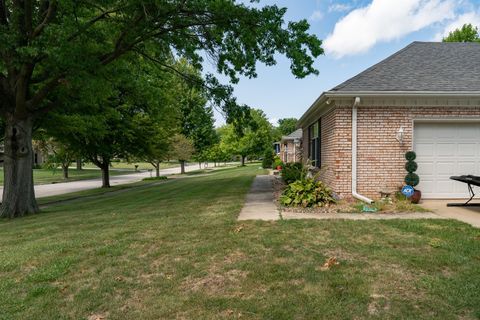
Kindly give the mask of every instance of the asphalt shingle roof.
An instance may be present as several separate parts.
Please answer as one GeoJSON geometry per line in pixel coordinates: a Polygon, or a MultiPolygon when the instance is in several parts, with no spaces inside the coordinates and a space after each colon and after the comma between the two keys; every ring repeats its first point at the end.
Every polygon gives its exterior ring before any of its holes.
{"type": "Polygon", "coordinates": [[[301,139],[303,135],[303,131],[300,127],[300,129],[298,129],[286,136],[282,136],[282,140],[290,140],[301,139]]]}
{"type": "Polygon", "coordinates": [[[408,46],[368,69],[332,89],[333,92],[368,91],[444,91],[450,92],[463,91],[480,91],[480,43],[453,43],[431,42],[413,42],[408,46]]]}

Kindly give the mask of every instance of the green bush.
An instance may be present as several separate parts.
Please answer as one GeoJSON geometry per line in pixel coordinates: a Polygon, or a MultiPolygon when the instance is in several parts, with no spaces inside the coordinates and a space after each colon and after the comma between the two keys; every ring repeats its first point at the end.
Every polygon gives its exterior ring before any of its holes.
{"type": "Polygon", "coordinates": [[[416,158],[416,153],[413,151],[409,151],[405,153],[405,156],[406,160],[410,161],[414,161],[416,158]]]}
{"type": "Polygon", "coordinates": [[[406,184],[411,186],[414,187],[418,185],[420,180],[419,176],[414,172],[418,169],[418,164],[414,161],[416,158],[416,153],[413,151],[409,151],[405,153],[405,157],[407,161],[405,165],[405,168],[408,173],[406,175],[404,180],[406,184]]]}
{"type": "Polygon", "coordinates": [[[297,180],[302,180],[306,178],[307,173],[303,166],[303,164],[301,163],[295,162],[297,163],[289,163],[285,164],[282,170],[282,177],[285,182],[285,183],[289,184],[297,180]]]}
{"type": "Polygon", "coordinates": [[[405,165],[405,168],[407,172],[415,172],[418,168],[418,166],[416,162],[412,161],[408,161],[405,165]]]}
{"type": "Polygon", "coordinates": [[[275,156],[274,159],[273,168],[275,169],[279,166],[283,168],[284,166],[284,164],[278,156],[275,156]]]}
{"type": "Polygon", "coordinates": [[[410,172],[405,176],[405,180],[404,180],[406,184],[411,186],[414,187],[418,185],[419,183],[419,177],[416,173],[410,172]]]}
{"type": "Polygon", "coordinates": [[[264,169],[271,168],[274,162],[274,151],[270,149],[267,149],[264,154],[264,157],[262,161],[262,166],[264,169]]]}
{"type": "Polygon", "coordinates": [[[281,204],[288,207],[322,207],[331,203],[335,203],[336,201],[330,188],[320,181],[316,181],[311,178],[300,180],[298,180],[288,185],[280,198],[281,204]]]}

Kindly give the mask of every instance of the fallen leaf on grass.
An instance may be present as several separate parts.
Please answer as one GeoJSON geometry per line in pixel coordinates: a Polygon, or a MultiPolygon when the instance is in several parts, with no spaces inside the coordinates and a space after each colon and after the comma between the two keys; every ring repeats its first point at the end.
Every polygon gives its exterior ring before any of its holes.
{"type": "Polygon", "coordinates": [[[331,257],[326,260],[326,261],[323,265],[321,269],[324,270],[328,270],[334,266],[339,264],[336,257],[331,257]]]}
{"type": "Polygon", "coordinates": [[[93,314],[88,317],[88,320],[102,320],[106,319],[107,316],[104,314],[93,314]]]}

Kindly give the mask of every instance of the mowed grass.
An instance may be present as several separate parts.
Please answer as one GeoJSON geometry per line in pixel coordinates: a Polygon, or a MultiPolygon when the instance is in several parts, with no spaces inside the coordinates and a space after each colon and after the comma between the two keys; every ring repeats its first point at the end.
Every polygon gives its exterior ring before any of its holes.
{"type": "MultiPolygon", "coordinates": [[[[38,185],[39,184],[49,184],[54,183],[67,182],[90,179],[101,178],[101,171],[97,169],[82,169],[84,170],[69,169],[69,178],[65,180],[63,177],[63,173],[61,169],[51,170],[53,169],[34,169],[33,172],[34,183],[38,185]]],[[[110,175],[113,176],[115,175],[130,174],[134,173],[134,171],[128,171],[110,170],[110,175]]],[[[0,185],[3,185],[4,179],[3,168],[0,168],[0,185]]]]}
{"type": "MultiPolygon", "coordinates": [[[[131,163],[123,162],[112,162],[110,166],[114,169],[121,170],[135,170],[135,165],[138,165],[137,170],[155,170],[152,164],[151,164],[147,162],[135,162],[131,163]]],[[[169,168],[178,167],[180,166],[178,162],[173,161],[171,162],[164,162],[160,163],[160,170],[169,168]]],[[[96,168],[95,164],[90,163],[86,163],[82,166],[85,168],[96,168]]]]}
{"type": "Polygon", "coordinates": [[[320,221],[307,220],[268,222],[237,222],[236,218],[254,176],[264,171],[251,167],[226,169],[203,176],[175,180],[164,184],[130,191],[120,194],[50,207],[40,214],[20,219],[0,221],[0,319],[160,319],[465,319],[478,319],[480,313],[480,231],[460,222],[443,220],[342,221],[338,220],[320,221]],[[335,256],[340,263],[329,269],[321,268],[326,259],[335,256]]]}

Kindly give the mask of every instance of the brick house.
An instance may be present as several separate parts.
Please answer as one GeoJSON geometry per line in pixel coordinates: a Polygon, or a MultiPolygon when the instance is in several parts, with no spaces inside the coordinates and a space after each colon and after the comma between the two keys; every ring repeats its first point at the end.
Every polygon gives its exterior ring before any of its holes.
{"type": "Polygon", "coordinates": [[[321,95],[299,120],[299,126],[303,131],[303,158],[311,160],[315,167],[322,168],[320,177],[342,197],[354,197],[368,202],[379,197],[381,191],[393,192],[401,187],[406,173],[404,153],[410,149],[417,153],[418,173],[421,183],[416,187],[423,192],[423,198],[465,198],[468,194],[467,188],[461,183],[450,180],[449,176],[465,174],[480,175],[480,43],[451,43],[415,42],[386,59],[321,95]]]}
{"type": "Polygon", "coordinates": [[[281,160],[285,163],[298,162],[302,162],[302,150],[301,146],[303,130],[298,128],[297,130],[286,136],[282,136],[280,143],[280,149],[279,156],[281,160]]]}

